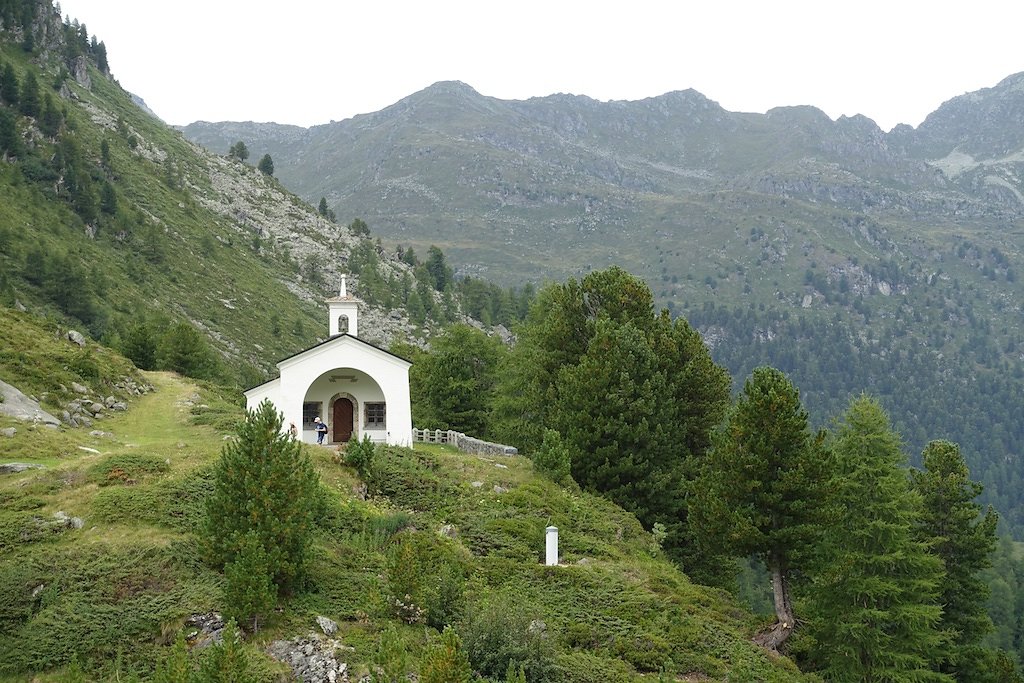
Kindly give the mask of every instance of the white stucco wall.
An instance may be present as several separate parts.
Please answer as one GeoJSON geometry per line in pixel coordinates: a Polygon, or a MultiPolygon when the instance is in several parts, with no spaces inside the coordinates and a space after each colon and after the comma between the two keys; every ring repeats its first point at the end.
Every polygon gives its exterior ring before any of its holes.
{"type": "Polygon", "coordinates": [[[351,337],[343,336],[279,363],[280,378],[246,392],[247,406],[254,409],[264,398],[269,398],[284,415],[283,429],[293,423],[300,427],[302,441],[315,444],[317,438],[312,430],[301,430],[303,402],[322,402],[321,418],[327,422],[330,429],[328,439],[334,435],[331,400],[339,394],[347,394],[353,399],[356,418],[352,438],[360,438],[367,433],[373,441],[412,447],[412,425],[408,375],[409,363],[351,337]],[[365,429],[365,403],[369,402],[386,402],[386,425],[384,429],[365,429]]]}

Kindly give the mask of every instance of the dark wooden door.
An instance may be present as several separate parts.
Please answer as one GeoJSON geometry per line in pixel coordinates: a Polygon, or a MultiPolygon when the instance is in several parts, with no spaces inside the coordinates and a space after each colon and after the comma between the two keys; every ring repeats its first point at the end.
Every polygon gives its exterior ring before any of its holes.
{"type": "Polygon", "coordinates": [[[345,442],[349,441],[352,435],[353,417],[353,403],[348,399],[344,398],[340,398],[335,401],[333,409],[333,442],[345,442]]]}

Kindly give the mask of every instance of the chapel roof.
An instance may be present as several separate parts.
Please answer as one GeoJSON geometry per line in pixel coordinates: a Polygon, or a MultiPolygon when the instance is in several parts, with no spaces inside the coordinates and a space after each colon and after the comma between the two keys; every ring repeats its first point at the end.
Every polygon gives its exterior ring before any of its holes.
{"type": "Polygon", "coordinates": [[[379,346],[347,333],[342,333],[331,336],[324,340],[305,349],[296,352],[288,356],[277,361],[278,365],[295,357],[344,337],[351,339],[356,342],[370,347],[411,365],[412,362],[379,346]]]}
{"type": "MultiPolygon", "coordinates": [[[[330,337],[309,347],[296,352],[277,361],[278,366],[284,362],[342,338],[347,338],[376,350],[384,353],[402,362],[412,365],[412,362],[379,346],[366,341],[358,337],[345,333],[330,336],[330,337]]],[[[280,373],[276,376],[266,381],[243,390],[244,393],[265,385],[280,379],[280,373]]]]}

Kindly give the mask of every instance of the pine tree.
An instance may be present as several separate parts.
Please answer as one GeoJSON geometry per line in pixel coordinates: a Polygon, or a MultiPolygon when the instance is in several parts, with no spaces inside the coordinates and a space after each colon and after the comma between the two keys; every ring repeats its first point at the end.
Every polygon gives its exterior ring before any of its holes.
{"type": "Polygon", "coordinates": [[[541,446],[532,456],[534,470],[555,482],[561,484],[567,483],[571,476],[571,454],[563,442],[559,433],[552,429],[545,429],[541,446]]]}
{"type": "Polygon", "coordinates": [[[496,369],[505,349],[499,339],[489,337],[483,332],[466,325],[453,325],[442,335],[433,340],[430,352],[422,356],[410,372],[412,385],[417,390],[414,398],[422,410],[421,417],[429,427],[439,429],[452,429],[479,437],[488,436],[488,414],[496,380],[496,369]]]}
{"type": "Polygon", "coordinates": [[[7,154],[18,156],[23,152],[23,145],[17,127],[15,115],[6,107],[0,107],[0,156],[7,154]]]}
{"type": "Polygon", "coordinates": [[[444,630],[440,638],[429,644],[422,660],[419,679],[423,683],[467,683],[471,680],[472,672],[467,655],[455,630],[448,626],[444,630]]]}
{"type": "Polygon", "coordinates": [[[9,105],[15,105],[18,103],[20,94],[20,83],[11,63],[5,63],[2,70],[0,70],[0,100],[9,105]]]}
{"type": "Polygon", "coordinates": [[[154,370],[156,366],[156,352],[157,344],[155,336],[150,326],[143,321],[128,328],[122,336],[121,353],[127,357],[139,368],[145,370],[154,370]]]}
{"type": "Polygon", "coordinates": [[[268,573],[279,590],[288,592],[298,588],[305,575],[313,529],[314,513],[319,501],[319,480],[308,457],[298,442],[282,431],[283,417],[269,401],[265,401],[254,411],[249,411],[245,420],[237,427],[237,439],[225,445],[215,467],[214,490],[208,499],[202,536],[208,557],[215,566],[222,567],[237,558],[249,531],[255,532],[267,556],[268,573]]]}
{"type": "Polygon", "coordinates": [[[371,232],[367,223],[360,218],[356,218],[347,226],[354,236],[370,236],[371,232]]]}
{"type": "Polygon", "coordinates": [[[430,277],[430,284],[435,290],[440,292],[444,290],[446,286],[453,278],[452,270],[448,265],[442,250],[434,245],[431,245],[428,250],[428,255],[425,265],[430,277]]]}
{"type": "Polygon", "coordinates": [[[983,487],[969,479],[969,472],[958,445],[947,441],[931,441],[922,452],[923,470],[911,472],[912,485],[922,498],[924,511],[919,528],[921,540],[930,544],[933,552],[944,562],[945,575],[940,585],[940,600],[943,607],[942,628],[952,634],[952,640],[939,661],[939,670],[951,674],[959,681],[981,681],[988,668],[985,653],[979,646],[982,637],[994,629],[986,608],[989,589],[978,573],[991,566],[991,557],[996,547],[996,528],[999,517],[990,506],[983,514],[975,499],[981,494],[983,487]]]}
{"type": "Polygon", "coordinates": [[[248,159],[250,154],[248,149],[244,142],[238,141],[229,148],[229,157],[240,161],[244,161],[248,159]]]}
{"type": "Polygon", "coordinates": [[[251,624],[254,632],[259,630],[259,620],[261,615],[266,615],[276,603],[276,590],[269,572],[269,564],[267,556],[256,530],[250,529],[244,537],[234,560],[225,565],[226,589],[225,588],[226,615],[239,623],[246,625],[251,624]]]}
{"type": "Polygon", "coordinates": [[[223,631],[222,641],[211,647],[205,655],[199,669],[196,683],[256,683],[257,679],[250,664],[248,654],[244,648],[238,628],[234,620],[229,620],[223,631]]]}
{"type": "Polygon", "coordinates": [[[219,365],[208,344],[200,332],[189,323],[181,322],[168,328],[161,337],[156,348],[156,364],[159,369],[175,371],[183,375],[200,379],[212,379],[219,371],[219,365]]]}
{"type": "Polygon", "coordinates": [[[704,535],[739,556],[757,555],[763,560],[771,575],[777,621],[771,630],[758,636],[757,642],[776,650],[788,639],[796,625],[791,585],[794,575],[806,569],[805,561],[824,533],[827,461],[811,435],[806,411],[801,404],[798,390],[782,371],[769,367],[761,367],[754,370],[721,430],[716,433],[715,444],[708,459],[701,485],[697,487],[700,503],[692,516],[703,522],[704,535]]]}
{"type": "Polygon", "coordinates": [[[520,665],[517,669],[511,660],[506,671],[505,683],[527,683],[524,668],[520,665]]]}
{"type": "Polygon", "coordinates": [[[274,176],[274,164],[270,154],[265,154],[258,163],[257,167],[259,171],[265,175],[270,176],[274,176]]]}
{"type": "Polygon", "coordinates": [[[420,325],[424,324],[426,320],[426,312],[421,298],[418,292],[414,290],[410,292],[406,306],[410,320],[415,324],[420,325]]]}
{"type": "Polygon", "coordinates": [[[573,279],[544,288],[537,297],[518,333],[518,340],[501,375],[502,379],[495,407],[495,415],[499,430],[499,440],[529,452],[540,446],[544,428],[558,428],[549,420],[549,413],[560,391],[557,381],[559,371],[564,367],[576,365],[587,351],[598,319],[604,317],[619,323],[630,322],[645,333],[654,324],[653,297],[646,283],[616,266],[603,271],[594,271],[579,281],[573,279]]]}
{"type": "Polygon", "coordinates": [[[118,203],[116,193],[112,184],[108,181],[104,181],[101,189],[100,204],[100,208],[103,213],[113,216],[117,213],[118,203]]]}
{"type": "Polygon", "coordinates": [[[153,678],[154,683],[189,683],[193,675],[192,667],[188,658],[188,650],[183,631],[179,631],[172,648],[165,658],[158,663],[153,678]]]}
{"type": "Polygon", "coordinates": [[[408,654],[403,642],[394,626],[390,626],[380,634],[377,652],[374,657],[375,668],[371,673],[371,683],[401,683],[406,680],[409,667],[408,654]]]}
{"type": "Polygon", "coordinates": [[[551,426],[561,434],[571,453],[573,477],[583,488],[599,492],[636,515],[649,528],[656,522],[677,525],[684,467],[673,431],[674,404],[666,400],[666,378],[657,368],[658,362],[642,331],[631,323],[619,324],[603,317],[598,320],[590,347],[577,364],[563,368],[558,374],[559,398],[552,408],[551,426]]]}
{"type": "MultiPolygon", "coordinates": [[[[101,73],[109,74],[109,66],[106,47],[104,42],[101,41],[93,47],[92,51],[96,60],[97,66],[101,73]]],[[[95,42],[95,36],[92,41],[95,42]]]]}
{"type": "Polygon", "coordinates": [[[47,136],[53,138],[57,136],[63,123],[63,116],[60,109],[57,107],[51,94],[47,92],[44,97],[39,120],[39,126],[41,131],[47,136]]]}
{"type": "Polygon", "coordinates": [[[26,75],[22,85],[20,95],[18,99],[21,111],[24,115],[35,118],[39,116],[41,109],[41,103],[39,89],[37,79],[33,71],[29,70],[26,75]]]}
{"type": "Polygon", "coordinates": [[[852,400],[833,443],[836,470],[830,483],[831,499],[844,513],[833,520],[824,554],[809,590],[809,611],[813,617],[808,627],[816,647],[812,654],[827,680],[839,683],[926,681],[952,681],[948,676],[930,670],[945,642],[938,599],[943,565],[916,536],[921,513],[921,498],[911,489],[905,472],[899,440],[878,402],[865,396],[852,400]]]}

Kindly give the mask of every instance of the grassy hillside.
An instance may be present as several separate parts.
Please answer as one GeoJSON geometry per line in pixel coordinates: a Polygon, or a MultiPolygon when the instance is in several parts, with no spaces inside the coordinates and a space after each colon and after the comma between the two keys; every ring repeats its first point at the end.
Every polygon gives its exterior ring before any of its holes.
{"type": "MultiPolygon", "coordinates": [[[[387,597],[410,581],[434,580],[430,570],[412,578],[394,559],[406,550],[446,556],[461,572],[465,609],[450,601],[451,619],[461,629],[500,628],[509,613],[543,621],[552,681],[653,681],[662,668],[684,680],[804,680],[787,661],[768,657],[748,641],[758,623],[723,593],[692,584],[663,558],[656,542],[633,517],[602,499],[554,484],[535,475],[525,457],[491,460],[436,446],[382,451],[367,483],[371,495],[364,500],[356,472],[340,464],[333,449],[310,448],[325,490],[309,587],[281,607],[248,647],[267,681],[284,669],[262,653],[269,640],[305,635],[320,614],[338,621],[350,673],[366,672],[377,655],[381,632],[394,626],[413,670],[431,629],[397,620],[387,597]],[[542,567],[544,528],[551,523],[561,528],[561,567],[542,567]]],[[[38,430],[0,418],[0,427],[17,426],[14,438],[0,437],[0,462],[36,463],[44,467],[0,478],[0,681],[59,681],[83,670],[90,680],[125,680],[132,675],[148,677],[187,616],[221,608],[223,577],[202,564],[195,533],[211,483],[209,469],[240,410],[218,393],[164,373],[145,374],[155,391],[132,400],[129,411],[103,420],[99,437],[82,430],[38,430]],[[57,513],[83,520],[79,530],[58,519],[57,513]]]]}

